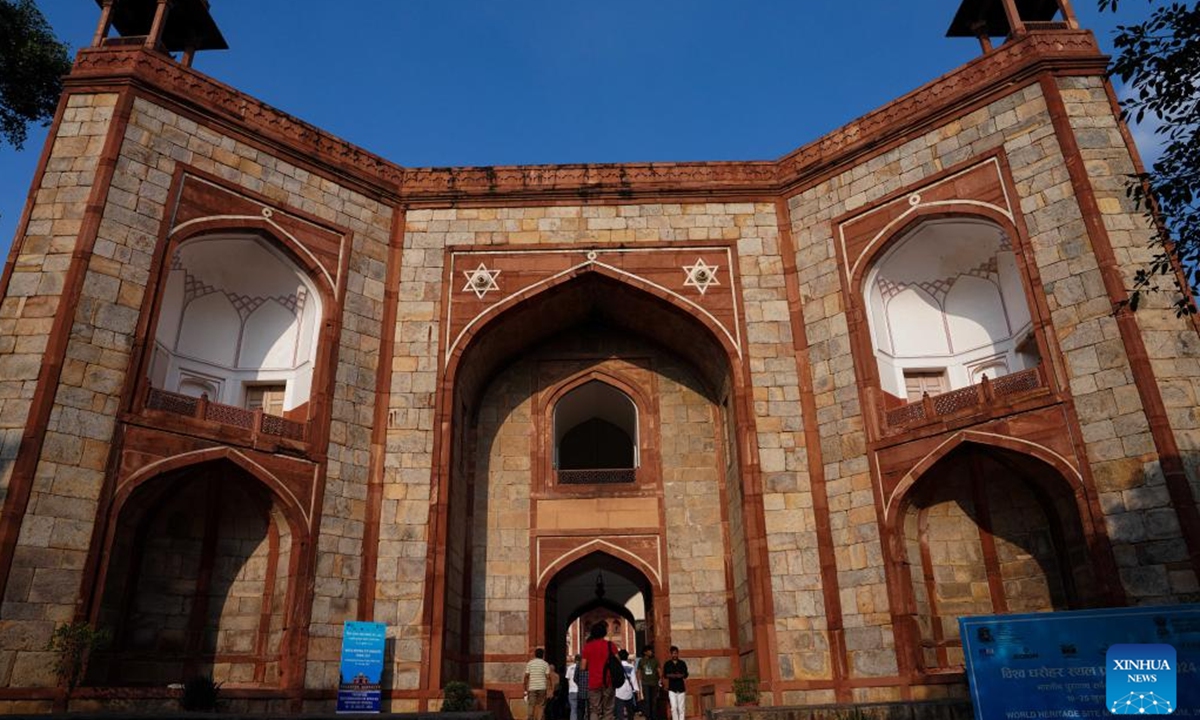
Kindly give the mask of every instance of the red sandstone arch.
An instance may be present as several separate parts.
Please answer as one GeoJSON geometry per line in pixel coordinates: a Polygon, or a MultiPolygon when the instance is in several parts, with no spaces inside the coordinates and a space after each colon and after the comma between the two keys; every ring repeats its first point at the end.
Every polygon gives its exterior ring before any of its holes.
{"type": "Polygon", "coordinates": [[[1085,529],[1091,525],[1091,513],[1087,501],[1086,489],[1080,471],[1060,454],[1040,444],[1019,438],[982,431],[963,430],[951,436],[923,458],[903,477],[889,497],[883,499],[885,507],[885,526],[890,530],[895,528],[906,500],[912,489],[924,474],[957,448],[966,443],[1001,448],[1038,459],[1055,470],[1068,485],[1077,502],[1080,512],[1080,520],[1085,523],[1085,529]]]}
{"type": "MultiPolygon", "coordinates": [[[[548,619],[547,595],[549,590],[562,575],[576,565],[594,558],[601,566],[614,564],[619,568],[623,566],[640,575],[645,582],[644,586],[634,578],[626,577],[642,589],[651,619],[658,644],[665,646],[669,631],[669,594],[664,577],[636,554],[602,540],[597,539],[586,542],[559,556],[540,573],[530,605],[531,611],[531,625],[534,629],[533,645],[546,647],[548,643],[548,619]]],[[[585,604],[576,610],[587,608],[585,604]]],[[[616,574],[622,573],[609,569],[616,574]]]]}
{"type": "Polygon", "coordinates": [[[1000,208],[976,201],[944,201],[935,205],[917,205],[885,227],[880,234],[865,245],[855,259],[847,259],[853,269],[850,279],[852,292],[861,294],[863,279],[879,258],[893,245],[927,222],[937,220],[981,220],[996,225],[1007,235],[1015,250],[1020,238],[1019,231],[1011,219],[1000,208]]]}
{"type": "Polygon", "coordinates": [[[310,518],[299,499],[278,477],[236,449],[224,445],[179,454],[150,463],[136,470],[118,484],[108,502],[104,518],[103,541],[94,583],[90,590],[88,617],[94,623],[100,614],[114,547],[121,524],[121,520],[130,500],[149,485],[159,481],[168,481],[169,474],[222,462],[230,463],[263,488],[272,503],[267,509],[268,516],[277,511],[287,525],[291,539],[287,578],[292,578],[284,590],[283,610],[285,623],[279,654],[280,688],[295,688],[303,679],[306,660],[303,648],[307,641],[307,609],[302,602],[313,563],[314,546],[310,537],[310,518]]]}
{"type": "Polygon", "coordinates": [[[657,409],[653,400],[635,380],[617,371],[590,368],[574,374],[558,382],[550,392],[544,394],[535,411],[535,433],[539,456],[545,460],[535,473],[534,483],[544,488],[551,469],[548,465],[553,455],[548,445],[553,443],[554,409],[562,398],[573,390],[593,381],[607,384],[621,391],[634,403],[637,413],[638,432],[637,443],[641,465],[638,470],[656,485],[659,480],[659,460],[657,447],[648,441],[659,422],[657,409]]]}
{"type": "Polygon", "coordinates": [[[539,572],[535,590],[536,596],[543,596],[549,583],[562,571],[579,560],[592,555],[603,555],[630,566],[642,574],[650,584],[652,592],[657,594],[666,592],[665,581],[661,576],[660,569],[652,567],[635,553],[601,539],[595,539],[588,541],[561,555],[539,572]]]}
{"type": "MultiPolygon", "coordinates": [[[[751,595],[754,617],[765,619],[773,616],[769,565],[764,541],[765,525],[761,503],[755,500],[761,493],[755,424],[748,368],[737,345],[715,321],[676,295],[631,274],[594,263],[520,291],[479,314],[477,323],[463,330],[452,347],[441,347],[444,366],[439,382],[435,427],[433,484],[436,495],[431,511],[430,544],[425,577],[427,587],[432,589],[430,602],[424,604],[422,622],[432,638],[444,637],[447,578],[446,538],[450,521],[449,484],[457,393],[466,369],[476,362],[499,364],[504,357],[503,350],[492,353],[501,357],[473,357],[481,342],[506,321],[521,315],[556,292],[570,290],[573,284],[589,278],[610,284],[636,303],[651,305],[674,317],[671,326],[640,333],[658,340],[668,348],[676,348],[662,334],[682,330],[691,340],[690,352],[673,351],[697,365],[699,379],[714,398],[719,398],[723,383],[712,381],[703,362],[718,362],[733,398],[739,447],[746,449],[740,456],[747,544],[752,548],[747,559],[749,580],[756,589],[751,595]],[[703,339],[697,353],[696,339],[703,339]],[[697,357],[706,352],[712,357],[697,357]]],[[[422,672],[422,686],[428,689],[441,687],[445,647],[437,641],[430,644],[422,672]]],[[[762,657],[775,656],[774,633],[765,620],[755,624],[754,632],[762,657]]],[[[506,338],[508,357],[543,340],[560,327],[526,339],[506,338]]],[[[543,595],[531,600],[531,610],[536,614],[544,609],[543,595]]],[[[656,611],[665,615],[658,627],[669,626],[662,603],[656,611]]],[[[565,328],[579,321],[567,315],[565,328]]],[[[761,670],[768,675],[774,673],[769,665],[761,670]]],[[[626,323],[636,330],[636,322],[626,323]]]]}
{"type": "Polygon", "coordinates": [[[294,532],[307,533],[309,522],[308,513],[289,487],[272,473],[236,449],[226,446],[219,446],[183,453],[156,461],[138,469],[117,484],[108,510],[109,520],[116,520],[129,498],[140,486],[170,472],[213,461],[226,460],[236,465],[267,487],[280,503],[294,532]]]}
{"type": "Polygon", "coordinates": [[[457,372],[458,366],[475,339],[509,313],[537,299],[552,290],[590,274],[601,276],[667,304],[706,329],[708,337],[716,342],[726,353],[730,365],[740,361],[742,353],[710,316],[695,311],[700,307],[687,302],[662,288],[635,275],[594,263],[573,272],[548,279],[517,292],[487,309],[474,319],[473,324],[461,333],[445,362],[445,377],[453,377],[457,372]]]}
{"type": "MultiPolygon", "coordinates": [[[[847,305],[847,320],[857,374],[865,385],[878,388],[880,384],[879,372],[867,319],[867,308],[864,296],[864,281],[884,253],[926,222],[944,220],[981,221],[995,225],[1007,236],[1012,247],[1039,352],[1046,367],[1045,379],[1053,390],[1061,386],[1059,362],[1052,350],[1047,307],[1034,292],[1036,272],[1027,258],[1029,251],[1025,234],[1002,209],[989,203],[967,199],[955,199],[924,205],[916,205],[888,224],[852,258],[843,256],[841,260],[851,271],[849,275],[843,274],[842,279],[847,305]]],[[[864,408],[864,412],[873,412],[873,408],[864,408]]],[[[838,246],[838,253],[842,256],[843,248],[838,246]]]]}
{"type": "Polygon", "coordinates": [[[168,236],[167,258],[182,244],[189,241],[227,235],[247,235],[261,238],[284,253],[287,257],[308,275],[322,295],[323,307],[336,304],[338,279],[318,262],[314,255],[301,243],[280,230],[266,219],[249,216],[215,217],[188,221],[171,232],[168,236]]]}

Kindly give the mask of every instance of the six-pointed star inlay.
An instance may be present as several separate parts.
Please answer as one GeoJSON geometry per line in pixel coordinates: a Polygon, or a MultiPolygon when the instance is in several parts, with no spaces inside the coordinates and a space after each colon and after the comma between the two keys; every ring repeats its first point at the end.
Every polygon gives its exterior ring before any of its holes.
{"type": "Polygon", "coordinates": [[[710,285],[721,285],[716,276],[719,269],[718,265],[708,265],[702,258],[698,258],[693,265],[685,265],[683,269],[686,275],[684,286],[694,287],[703,295],[710,285]]]}
{"type": "Polygon", "coordinates": [[[463,275],[468,279],[462,291],[473,291],[480,300],[489,292],[499,289],[496,279],[501,271],[488,269],[482,262],[474,271],[463,271],[463,275]]]}

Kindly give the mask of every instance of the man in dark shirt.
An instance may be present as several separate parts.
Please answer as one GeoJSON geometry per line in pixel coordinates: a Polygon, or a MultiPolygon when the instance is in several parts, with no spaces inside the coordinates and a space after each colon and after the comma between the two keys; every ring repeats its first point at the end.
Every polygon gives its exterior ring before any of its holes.
{"type": "Polygon", "coordinates": [[[662,670],[667,683],[668,697],[671,710],[672,720],[685,720],[686,712],[685,680],[688,676],[688,669],[685,661],[679,659],[679,648],[671,645],[670,650],[671,659],[664,664],[662,670]]]}

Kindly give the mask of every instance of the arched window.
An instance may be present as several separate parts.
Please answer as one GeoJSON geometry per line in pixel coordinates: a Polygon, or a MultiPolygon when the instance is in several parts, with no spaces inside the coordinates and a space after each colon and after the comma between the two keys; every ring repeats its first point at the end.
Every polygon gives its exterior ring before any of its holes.
{"type": "Polygon", "coordinates": [[[306,274],[278,249],[257,236],[218,236],[186,241],[174,252],[163,292],[150,371],[152,387],[195,397],[206,394],[211,401],[279,415],[303,406],[310,397],[321,308],[320,297],[306,274]]]}
{"type": "Polygon", "coordinates": [[[883,390],[911,400],[979,383],[984,375],[993,378],[1036,366],[1040,361],[1033,336],[1031,317],[1013,250],[1006,232],[991,222],[969,219],[948,219],[924,222],[892,245],[878,260],[868,275],[864,291],[873,343],[883,390]]]}
{"type": "Polygon", "coordinates": [[[612,385],[593,379],[569,391],[556,404],[554,410],[554,460],[560,483],[633,482],[639,461],[637,408],[632,399],[612,385]]]}

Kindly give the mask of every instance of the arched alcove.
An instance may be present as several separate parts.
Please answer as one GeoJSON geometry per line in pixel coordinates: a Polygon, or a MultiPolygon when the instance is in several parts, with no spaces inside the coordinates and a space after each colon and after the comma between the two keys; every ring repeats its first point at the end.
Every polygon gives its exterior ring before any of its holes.
{"type": "Polygon", "coordinates": [[[928,672],[961,670],[963,662],[957,618],[967,615],[1051,611],[1087,607],[1101,602],[1101,584],[1095,574],[1073,487],[1055,468],[1031,456],[1001,448],[965,442],[936,461],[905,492],[894,518],[906,569],[911,619],[918,644],[917,666],[928,672]]]}
{"type": "Polygon", "coordinates": [[[281,415],[294,412],[308,402],[312,386],[322,300],[309,277],[282,250],[260,236],[247,234],[203,236],[185,241],[174,251],[163,287],[149,370],[151,387],[197,397],[206,393],[211,401],[281,415]]]}
{"type": "Polygon", "coordinates": [[[205,674],[231,687],[278,687],[283,683],[288,611],[300,548],[293,517],[271,490],[233,462],[215,460],[171,470],[136,486],[120,506],[107,557],[97,622],[113,631],[113,643],[93,658],[88,675],[96,684],[161,686],[205,674]]]}
{"type": "Polygon", "coordinates": [[[1004,230],[992,222],[973,218],[945,218],[923,221],[893,242],[878,258],[866,276],[863,291],[882,390],[910,401],[979,383],[984,375],[993,378],[1033,367],[1040,363],[1028,304],[1010,239],[1004,230]]]}
{"type": "Polygon", "coordinates": [[[614,482],[633,481],[639,461],[638,409],[632,398],[608,383],[598,380],[590,380],[568,391],[555,403],[553,411],[553,460],[560,482],[571,482],[573,478],[613,476],[614,482]],[[594,471],[589,474],[577,471],[594,471]]]}

